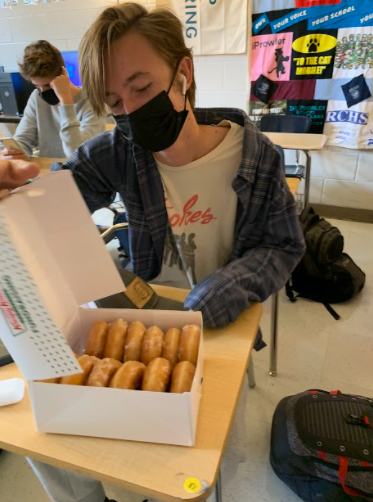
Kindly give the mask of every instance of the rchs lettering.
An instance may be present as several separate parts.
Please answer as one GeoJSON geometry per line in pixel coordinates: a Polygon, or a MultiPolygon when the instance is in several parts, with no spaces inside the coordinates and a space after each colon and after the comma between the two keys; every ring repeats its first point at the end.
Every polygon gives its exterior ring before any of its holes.
{"type": "Polygon", "coordinates": [[[339,111],[331,111],[327,113],[326,122],[333,123],[344,123],[346,122],[358,125],[367,125],[369,120],[369,114],[367,113],[353,111],[347,110],[343,110],[339,111]]]}

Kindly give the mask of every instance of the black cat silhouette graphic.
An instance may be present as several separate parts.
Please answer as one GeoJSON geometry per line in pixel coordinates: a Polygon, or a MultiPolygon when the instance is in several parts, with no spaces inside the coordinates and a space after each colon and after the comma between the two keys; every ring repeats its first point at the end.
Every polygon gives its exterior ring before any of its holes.
{"type": "Polygon", "coordinates": [[[275,60],[277,64],[272,70],[268,71],[268,75],[269,74],[276,70],[277,76],[278,79],[280,74],[285,74],[285,67],[283,63],[289,61],[289,56],[284,56],[283,53],[283,49],[281,48],[277,48],[279,49],[275,49],[275,60]]]}
{"type": "Polygon", "coordinates": [[[320,44],[319,40],[315,37],[316,38],[311,38],[309,43],[307,44],[308,50],[309,53],[313,52],[317,52],[320,45],[320,44]]]}

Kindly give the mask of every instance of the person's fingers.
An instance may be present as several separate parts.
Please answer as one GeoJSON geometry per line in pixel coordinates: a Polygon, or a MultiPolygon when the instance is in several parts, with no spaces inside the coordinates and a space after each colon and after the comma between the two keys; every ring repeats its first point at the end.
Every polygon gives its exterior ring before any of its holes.
{"type": "Polygon", "coordinates": [[[30,162],[21,160],[16,163],[12,162],[11,171],[16,177],[18,179],[23,179],[26,181],[29,179],[34,178],[39,175],[40,169],[37,164],[30,162]]]}
{"type": "Polygon", "coordinates": [[[25,153],[21,150],[15,149],[5,149],[3,150],[2,151],[2,155],[12,156],[13,155],[21,155],[25,153]]]}
{"type": "Polygon", "coordinates": [[[24,160],[26,159],[26,155],[23,153],[16,155],[10,155],[4,156],[3,154],[2,158],[5,160],[11,161],[12,160],[24,160]]]}
{"type": "Polygon", "coordinates": [[[13,160],[4,163],[0,162],[0,189],[15,188],[24,184],[28,180],[36,177],[39,173],[40,169],[36,164],[20,160],[15,161],[13,160]]]}
{"type": "Polygon", "coordinates": [[[65,67],[62,67],[62,74],[67,77],[69,77],[69,75],[65,67]]]}

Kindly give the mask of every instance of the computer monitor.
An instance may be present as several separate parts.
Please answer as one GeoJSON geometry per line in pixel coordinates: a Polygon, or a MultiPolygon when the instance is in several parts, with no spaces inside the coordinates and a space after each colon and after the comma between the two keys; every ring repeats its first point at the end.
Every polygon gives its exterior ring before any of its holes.
{"type": "Polygon", "coordinates": [[[9,73],[0,72],[0,100],[3,114],[8,115],[17,115],[21,116],[23,112],[31,93],[35,90],[35,86],[30,82],[26,81],[20,74],[15,72],[9,73]]]}
{"type": "Polygon", "coordinates": [[[65,62],[65,66],[68,73],[71,81],[74,85],[78,86],[82,86],[82,84],[79,73],[78,56],[78,51],[65,51],[61,53],[63,58],[65,62]]]}

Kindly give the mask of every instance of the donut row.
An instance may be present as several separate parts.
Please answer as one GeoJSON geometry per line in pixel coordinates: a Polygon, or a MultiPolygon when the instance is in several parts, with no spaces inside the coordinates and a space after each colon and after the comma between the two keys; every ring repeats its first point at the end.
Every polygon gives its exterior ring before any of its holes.
{"type": "Polygon", "coordinates": [[[191,389],[196,367],[189,361],[181,361],[173,368],[170,361],[164,358],[155,358],[146,367],[144,363],[137,361],[128,361],[124,363],[112,358],[105,358],[101,359],[85,354],[77,358],[83,373],[45,380],[42,382],[70,385],[83,385],[97,387],[107,387],[120,389],[135,390],[139,389],[152,392],[163,392],[180,393],[189,392],[191,389]]]}
{"type": "Polygon", "coordinates": [[[189,361],[196,367],[200,340],[200,326],[192,325],[184,326],[181,330],[174,328],[168,329],[165,334],[159,327],[153,326],[146,328],[143,323],[136,321],[129,324],[122,319],[118,319],[109,324],[105,321],[101,320],[94,323],[90,330],[86,347],[85,354],[99,358],[111,358],[122,362],[135,361],[140,361],[146,366],[154,359],[162,357],[170,362],[173,368],[179,361],[189,361]]]}
{"type": "Polygon", "coordinates": [[[196,325],[186,325],[180,330],[176,328],[170,328],[165,333],[157,326],[146,327],[139,321],[128,323],[122,319],[118,319],[109,324],[102,320],[95,322],[90,329],[84,355],[77,357],[83,373],[57,378],[42,380],[43,382],[73,385],[81,385],[127,389],[139,389],[147,391],[181,393],[190,391],[194,377],[198,356],[200,340],[200,328],[196,325]]]}

